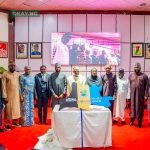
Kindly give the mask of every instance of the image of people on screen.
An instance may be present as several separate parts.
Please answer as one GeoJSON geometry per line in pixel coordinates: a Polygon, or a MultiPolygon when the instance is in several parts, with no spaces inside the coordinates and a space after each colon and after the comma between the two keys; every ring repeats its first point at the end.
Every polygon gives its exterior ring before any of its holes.
{"type": "Polygon", "coordinates": [[[71,38],[70,33],[63,33],[65,34],[60,34],[58,38],[57,36],[57,39],[52,40],[55,42],[51,45],[53,45],[52,50],[52,52],[51,59],[54,64],[59,61],[61,64],[68,65],[69,63],[69,50],[70,46],[68,45],[67,45],[69,41],[71,38]]]}
{"type": "Polygon", "coordinates": [[[98,49],[94,48],[92,50],[92,55],[91,56],[92,60],[92,64],[99,64],[99,58],[98,53],[98,49]]]}
{"type": "Polygon", "coordinates": [[[90,50],[86,50],[85,52],[86,64],[91,64],[92,63],[92,59],[90,55],[90,50]]]}
{"type": "Polygon", "coordinates": [[[120,62],[120,35],[116,33],[89,33],[85,32],[81,33],[75,32],[69,32],[63,33],[64,32],[59,32],[57,33],[52,33],[51,56],[51,64],[55,64],[58,60],[64,65],[79,64],[84,64],[99,65],[97,64],[105,65],[109,63],[111,65],[118,65],[120,62]]]}
{"type": "Polygon", "coordinates": [[[108,63],[108,57],[105,51],[106,50],[102,50],[101,54],[99,56],[99,63],[103,65],[109,64],[108,63]]]}

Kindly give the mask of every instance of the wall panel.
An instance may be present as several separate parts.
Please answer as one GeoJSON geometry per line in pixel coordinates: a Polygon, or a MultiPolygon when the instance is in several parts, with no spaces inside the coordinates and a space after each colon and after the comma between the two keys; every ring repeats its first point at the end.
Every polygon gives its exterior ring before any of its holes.
{"type": "Polygon", "coordinates": [[[42,42],[43,36],[43,15],[40,15],[40,17],[29,17],[29,42],[42,42]]]}
{"type": "Polygon", "coordinates": [[[73,14],[73,32],[86,32],[86,15],[84,14],[73,14]]]}
{"type": "Polygon", "coordinates": [[[144,42],[144,15],[131,15],[131,42],[144,42]]]}
{"type": "Polygon", "coordinates": [[[107,14],[102,14],[102,32],[116,32],[116,15],[112,14],[111,15],[107,14]]]}
{"type": "Polygon", "coordinates": [[[43,42],[51,42],[51,33],[53,32],[57,32],[57,15],[55,14],[45,14],[44,17],[44,23],[43,27],[44,25],[43,29],[44,27],[43,32],[43,42]]]}
{"type": "Polygon", "coordinates": [[[130,15],[117,15],[117,32],[120,33],[121,37],[121,42],[130,42],[130,15]]]}
{"type": "Polygon", "coordinates": [[[87,17],[87,32],[101,32],[101,14],[88,14],[87,17]]]}
{"type": "Polygon", "coordinates": [[[15,42],[28,42],[28,33],[29,35],[28,30],[28,17],[16,17],[15,20],[15,42]]]}
{"type": "Polygon", "coordinates": [[[71,32],[72,28],[72,15],[70,14],[61,14],[59,15],[58,16],[58,32],[71,32]]]}

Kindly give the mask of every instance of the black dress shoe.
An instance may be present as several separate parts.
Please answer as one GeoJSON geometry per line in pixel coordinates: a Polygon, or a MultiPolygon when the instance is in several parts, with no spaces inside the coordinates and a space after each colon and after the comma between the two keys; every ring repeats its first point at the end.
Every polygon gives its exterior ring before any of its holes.
{"type": "Polygon", "coordinates": [[[0,127],[0,132],[4,132],[5,130],[1,128],[0,127]]]}
{"type": "Polygon", "coordinates": [[[119,122],[117,120],[113,120],[113,124],[117,124],[119,122]]]}
{"type": "Polygon", "coordinates": [[[21,125],[19,123],[15,122],[14,123],[13,121],[12,126],[21,127],[21,125]]]}
{"type": "Polygon", "coordinates": [[[5,129],[8,131],[12,129],[11,128],[10,125],[5,125],[5,129]]]}
{"type": "Polygon", "coordinates": [[[121,121],[121,124],[124,125],[127,123],[125,121],[121,121]]]}
{"type": "Polygon", "coordinates": [[[44,122],[45,125],[47,125],[46,119],[44,122]]]}
{"type": "Polygon", "coordinates": [[[38,125],[41,125],[42,123],[43,122],[38,122],[38,125]]]}
{"type": "Polygon", "coordinates": [[[130,121],[130,124],[128,125],[133,126],[134,124],[134,122],[130,121]]]}
{"type": "Polygon", "coordinates": [[[138,122],[138,127],[141,128],[142,127],[142,123],[140,122],[138,122]]]}

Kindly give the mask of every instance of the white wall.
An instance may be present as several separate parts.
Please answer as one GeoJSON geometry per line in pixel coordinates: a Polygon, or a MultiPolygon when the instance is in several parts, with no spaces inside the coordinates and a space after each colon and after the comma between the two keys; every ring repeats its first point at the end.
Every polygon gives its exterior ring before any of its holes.
{"type": "MultiPolygon", "coordinates": [[[[8,14],[0,12],[0,41],[3,42],[8,42],[8,14]]],[[[7,69],[8,65],[8,58],[0,58],[0,66],[1,66],[7,69]]],[[[7,50],[8,48],[8,43],[7,45],[7,50]]]]}
{"type": "MultiPolygon", "coordinates": [[[[28,48],[30,48],[30,42],[43,42],[43,59],[30,59],[30,55],[27,59],[20,60],[22,59],[16,59],[16,63],[18,67],[19,71],[23,72],[23,66],[27,65],[31,66],[34,74],[39,73],[39,67],[43,64],[47,66],[49,72],[53,72],[55,67],[50,64],[51,37],[51,33],[54,32],[117,32],[121,34],[121,55],[122,57],[120,66],[114,66],[112,70],[115,72],[121,67],[125,69],[126,75],[127,76],[133,71],[133,67],[136,62],[140,62],[142,66],[142,70],[148,74],[150,74],[150,59],[145,59],[144,57],[140,58],[132,58],[131,53],[131,43],[134,42],[150,43],[150,15],[133,15],[101,14],[44,14],[39,17],[27,18],[16,18],[15,25],[15,42],[28,42],[28,48]]],[[[80,66],[81,74],[88,76],[92,67],[85,65],[80,66]]],[[[71,74],[72,66],[62,66],[62,71],[69,75],[71,74]]],[[[100,74],[104,72],[104,67],[100,66],[92,66],[97,68],[99,73],[100,74]]]]}

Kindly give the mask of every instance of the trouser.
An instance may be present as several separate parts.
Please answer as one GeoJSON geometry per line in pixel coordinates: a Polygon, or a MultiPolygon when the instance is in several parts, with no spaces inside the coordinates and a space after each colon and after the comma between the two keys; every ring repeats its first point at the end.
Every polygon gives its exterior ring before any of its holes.
{"type": "Polygon", "coordinates": [[[55,105],[59,105],[60,104],[60,100],[56,100],[53,96],[52,99],[52,109],[54,109],[55,105]]]}
{"type": "Polygon", "coordinates": [[[111,112],[112,117],[113,119],[113,110],[114,104],[114,100],[109,102],[111,103],[111,106],[109,108],[111,112]]]}
{"type": "Polygon", "coordinates": [[[0,126],[2,126],[2,109],[0,107],[0,126]]]}
{"type": "Polygon", "coordinates": [[[47,92],[42,92],[40,96],[38,98],[38,114],[39,122],[42,122],[42,117],[44,121],[46,121],[47,115],[47,110],[48,100],[48,96],[47,92]]]}

